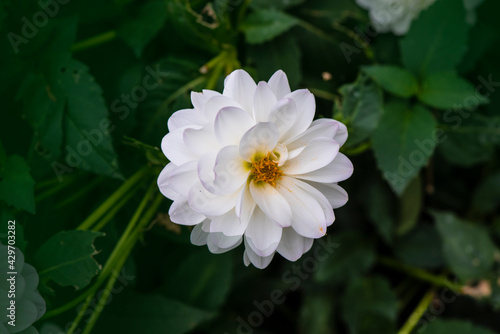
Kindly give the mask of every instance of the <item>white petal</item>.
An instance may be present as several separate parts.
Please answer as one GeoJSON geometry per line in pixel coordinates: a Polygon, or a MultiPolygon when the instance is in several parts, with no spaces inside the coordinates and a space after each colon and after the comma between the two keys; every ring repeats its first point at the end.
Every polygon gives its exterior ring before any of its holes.
{"type": "Polygon", "coordinates": [[[302,146],[302,147],[289,151],[288,152],[288,160],[290,160],[298,156],[304,150],[306,146],[302,146]]]}
{"type": "Polygon", "coordinates": [[[310,141],[303,151],[296,157],[287,161],[282,168],[283,172],[287,175],[293,175],[302,174],[317,170],[331,163],[338,154],[339,148],[339,144],[334,140],[323,138],[317,138],[310,141]]]}
{"type": "Polygon", "coordinates": [[[163,169],[159,175],[157,181],[158,186],[161,193],[166,197],[172,200],[176,200],[180,195],[169,186],[168,181],[169,175],[178,167],[174,164],[172,163],[168,163],[163,169]]]}
{"type": "Polygon", "coordinates": [[[179,166],[185,163],[197,159],[196,155],[191,152],[188,148],[184,142],[183,137],[184,132],[186,128],[181,128],[169,133],[163,137],[161,145],[162,150],[165,155],[170,161],[179,166]]]}
{"type": "Polygon", "coordinates": [[[167,179],[166,179],[164,184],[171,189],[182,196],[187,197],[190,189],[194,184],[198,178],[196,170],[197,162],[195,161],[191,161],[186,163],[171,170],[167,176],[166,174],[167,179]]]}
{"type": "Polygon", "coordinates": [[[326,228],[329,223],[325,214],[323,206],[318,201],[318,196],[314,197],[308,192],[304,191],[305,190],[297,185],[300,181],[287,177],[283,177],[278,184],[277,189],[288,202],[290,205],[292,212],[292,226],[295,231],[301,235],[308,238],[318,238],[324,236],[326,233],[326,228]]]}
{"type": "Polygon", "coordinates": [[[224,146],[231,145],[238,145],[244,133],[256,124],[255,123],[251,116],[247,112],[240,108],[234,107],[225,107],[219,111],[215,119],[215,123],[214,127],[215,135],[220,145],[224,146]]]}
{"type": "Polygon", "coordinates": [[[211,220],[212,219],[208,218],[206,219],[201,223],[202,227],[202,230],[207,233],[210,233],[211,229],[211,220]]]}
{"type": "Polygon", "coordinates": [[[239,236],[243,235],[247,227],[249,219],[245,221],[241,221],[236,215],[235,210],[231,210],[224,215],[213,217],[210,226],[210,232],[220,232],[227,236],[239,236]]]}
{"type": "Polygon", "coordinates": [[[169,215],[172,222],[183,225],[190,226],[198,224],[204,220],[207,217],[194,211],[190,207],[186,198],[182,198],[173,202],[169,210],[169,215]]]}
{"type": "Polygon", "coordinates": [[[203,186],[199,180],[191,189],[189,193],[188,199],[189,205],[193,210],[201,214],[208,216],[218,216],[223,214],[234,208],[238,197],[238,193],[236,192],[230,195],[215,195],[207,191],[203,186]]]}
{"type": "Polygon", "coordinates": [[[285,96],[285,98],[289,98],[294,100],[296,106],[297,112],[297,117],[295,123],[285,135],[282,139],[285,140],[292,138],[301,133],[305,131],[311,124],[313,120],[315,113],[315,102],[314,95],[306,89],[300,89],[302,90],[297,90],[285,96]]]}
{"type": "Polygon", "coordinates": [[[322,118],[314,121],[311,125],[306,131],[291,139],[284,143],[287,145],[288,150],[292,151],[307,145],[312,139],[319,138],[324,137],[322,138],[334,139],[341,123],[331,119],[322,118]]]}
{"type": "Polygon", "coordinates": [[[250,266],[249,265],[251,262],[255,267],[259,269],[263,269],[267,267],[269,265],[273,258],[275,253],[272,253],[271,255],[264,257],[257,255],[251,248],[246,246],[246,249],[244,253],[244,262],[246,266],[250,266]]]}
{"type": "Polygon", "coordinates": [[[265,155],[274,149],[278,142],[279,136],[278,130],[274,124],[266,122],[261,122],[256,125],[247,131],[243,136],[240,142],[239,149],[240,156],[245,160],[250,162],[253,156],[258,153],[265,155]]]}
{"type": "Polygon", "coordinates": [[[351,161],[342,153],[338,153],[334,160],[323,168],[310,172],[294,176],[304,180],[319,182],[324,183],[334,183],[339,182],[345,180],[351,176],[353,172],[353,166],[351,161]]]}
{"type": "Polygon", "coordinates": [[[280,143],[279,142],[275,148],[274,147],[273,153],[277,158],[278,159],[273,161],[277,162],[279,167],[280,167],[287,161],[289,157],[287,147],[284,145],[280,143]]]}
{"type": "Polygon", "coordinates": [[[291,228],[284,228],[283,231],[281,240],[279,245],[277,249],[277,252],[290,261],[294,261],[298,260],[301,256],[311,248],[313,243],[313,239],[304,237],[298,234],[294,229],[290,227],[291,228]]]}
{"type": "Polygon", "coordinates": [[[277,248],[281,238],[282,232],[282,228],[278,226],[267,217],[260,209],[256,208],[245,232],[246,244],[252,248],[257,255],[265,257],[271,255],[277,248]]]}
{"type": "Polygon", "coordinates": [[[413,16],[411,12],[407,12],[409,13],[405,13],[400,17],[396,20],[392,22],[392,30],[394,34],[399,36],[403,35],[407,33],[409,29],[413,19],[413,16]]]}
{"type": "Polygon", "coordinates": [[[275,124],[279,132],[280,138],[284,138],[289,129],[293,126],[297,118],[297,111],[295,103],[292,99],[285,98],[278,101],[271,111],[267,121],[275,124]]]}
{"type": "Polygon", "coordinates": [[[243,258],[245,266],[249,267],[247,266],[249,266],[251,262],[249,258],[246,249],[244,252],[243,258]]]}
{"type": "Polygon", "coordinates": [[[253,99],[256,88],[256,84],[249,74],[243,70],[235,70],[225,78],[224,85],[223,95],[231,98],[238,102],[250,115],[253,114],[253,99]]]}
{"type": "Polygon", "coordinates": [[[250,192],[249,186],[245,185],[241,190],[235,207],[236,214],[239,218],[246,226],[251,217],[256,206],[256,203],[252,196],[250,192]]]}
{"type": "Polygon", "coordinates": [[[201,156],[211,151],[215,151],[220,149],[220,145],[216,140],[213,128],[209,124],[200,129],[187,129],[184,131],[183,138],[184,142],[189,149],[197,156],[201,156]]]}
{"type": "Polygon", "coordinates": [[[209,233],[204,232],[202,228],[202,224],[197,224],[193,229],[191,233],[190,238],[191,243],[198,246],[202,246],[207,244],[207,241],[209,233]]]}
{"type": "Polygon", "coordinates": [[[272,186],[265,182],[256,183],[252,181],[250,183],[250,191],[253,198],[259,207],[265,214],[268,217],[274,222],[281,227],[287,227],[291,225],[292,219],[292,211],[289,204],[283,196],[272,186]]]}
{"type": "Polygon", "coordinates": [[[230,194],[240,189],[249,177],[250,171],[245,165],[247,162],[240,157],[238,146],[235,145],[231,146],[227,146],[220,150],[216,157],[215,166],[213,170],[215,174],[214,186],[215,193],[220,194],[230,194]]]}
{"type": "Polygon", "coordinates": [[[277,102],[276,96],[269,85],[265,82],[261,81],[257,86],[254,97],[254,118],[256,122],[265,122],[268,118],[271,111],[277,102]]]}
{"type": "Polygon", "coordinates": [[[318,190],[326,197],[330,204],[334,209],[344,206],[348,200],[348,195],[346,191],[341,187],[336,184],[330,183],[320,183],[314,182],[308,181],[310,182],[306,182],[318,190]]]}
{"type": "Polygon", "coordinates": [[[195,92],[191,92],[191,101],[195,109],[198,109],[199,111],[203,110],[204,105],[213,97],[217,96],[221,96],[222,95],[218,92],[210,90],[203,90],[203,92],[201,93],[195,92]]]}
{"type": "Polygon", "coordinates": [[[334,120],[338,125],[338,129],[333,139],[338,142],[341,147],[347,140],[348,136],[348,134],[347,127],[342,123],[334,120]]]}
{"type": "Polygon", "coordinates": [[[210,233],[207,239],[207,245],[211,253],[216,254],[223,253],[235,248],[241,244],[242,240],[242,236],[226,236],[221,233],[210,233]]]}
{"type": "Polygon", "coordinates": [[[168,128],[170,132],[178,129],[184,127],[198,126],[202,126],[206,121],[200,111],[195,109],[184,109],[176,111],[172,114],[168,120],[168,128]]]}
{"type": "Polygon", "coordinates": [[[217,153],[215,150],[204,155],[198,160],[197,171],[197,177],[201,182],[204,188],[210,192],[216,194],[214,183],[215,176],[214,169],[217,153]]]}
{"type": "Polygon", "coordinates": [[[236,107],[242,109],[243,108],[238,102],[231,98],[221,95],[213,97],[204,105],[202,113],[208,122],[213,123],[217,115],[221,109],[228,107],[236,107]]]}
{"type": "Polygon", "coordinates": [[[294,183],[298,186],[317,201],[323,211],[328,227],[334,222],[335,218],[334,212],[332,206],[328,200],[320,191],[309,184],[305,182],[301,181],[297,179],[294,179],[294,183]]]}
{"type": "Polygon", "coordinates": [[[280,99],[289,94],[290,94],[291,91],[288,80],[286,74],[281,70],[277,70],[270,79],[269,81],[269,85],[272,90],[278,99],[280,99]]]}

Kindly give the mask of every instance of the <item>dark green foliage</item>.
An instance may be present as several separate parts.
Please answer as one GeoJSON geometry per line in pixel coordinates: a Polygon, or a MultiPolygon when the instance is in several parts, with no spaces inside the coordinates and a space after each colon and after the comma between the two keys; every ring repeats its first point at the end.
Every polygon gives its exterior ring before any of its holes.
{"type": "MultiPolygon", "coordinates": [[[[417,16],[405,36],[376,32],[370,14],[353,0],[114,0],[110,1],[2,0],[0,6],[0,241],[6,245],[13,236],[7,222],[16,220],[15,243],[35,270],[17,274],[19,292],[31,291],[37,283],[48,313],[20,334],[100,333],[191,333],[394,334],[411,324],[410,334],[489,334],[500,333],[500,67],[499,0],[437,0],[417,16]],[[243,246],[222,255],[190,244],[191,228],[172,224],[167,213],[172,202],[159,194],[155,180],[167,161],[159,149],[170,116],[177,110],[191,108],[190,92],[205,89],[222,91],[225,76],[237,68],[243,68],[257,81],[267,81],[278,68],[286,72],[292,90],[306,88],[315,94],[316,118],[331,117],[347,125],[349,138],[341,150],[354,164],[354,175],[340,185],[350,194],[347,205],[335,210],[336,220],[303,258],[291,263],[277,254],[265,271],[243,266],[243,246]]],[[[42,312],[25,303],[19,306],[19,324],[29,326],[42,312]]],[[[0,303],[5,309],[4,292],[8,287],[1,272],[0,303]]],[[[40,296],[19,294],[33,299],[33,305],[44,305],[40,296]]]]}

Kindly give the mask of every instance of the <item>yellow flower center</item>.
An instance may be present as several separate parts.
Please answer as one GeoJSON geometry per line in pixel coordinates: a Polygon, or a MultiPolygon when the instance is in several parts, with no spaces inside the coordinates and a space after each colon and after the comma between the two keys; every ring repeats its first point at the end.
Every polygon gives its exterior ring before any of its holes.
{"type": "Polygon", "coordinates": [[[265,182],[269,184],[274,187],[276,187],[276,183],[283,173],[278,166],[278,162],[272,160],[271,153],[270,151],[267,155],[260,158],[254,160],[251,167],[251,174],[253,177],[254,182],[265,182]]]}

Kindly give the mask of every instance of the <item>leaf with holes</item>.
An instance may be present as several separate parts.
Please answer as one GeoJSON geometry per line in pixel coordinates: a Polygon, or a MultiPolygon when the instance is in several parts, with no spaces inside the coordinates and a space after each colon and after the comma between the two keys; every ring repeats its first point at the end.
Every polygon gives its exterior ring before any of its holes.
{"type": "Polygon", "coordinates": [[[62,286],[73,286],[78,290],[88,285],[91,279],[100,271],[101,267],[93,257],[97,252],[93,244],[96,238],[105,235],[99,232],[73,230],[59,232],[43,244],[37,252],[35,258],[35,264],[40,276],[42,280],[47,279],[51,280],[62,286]]]}

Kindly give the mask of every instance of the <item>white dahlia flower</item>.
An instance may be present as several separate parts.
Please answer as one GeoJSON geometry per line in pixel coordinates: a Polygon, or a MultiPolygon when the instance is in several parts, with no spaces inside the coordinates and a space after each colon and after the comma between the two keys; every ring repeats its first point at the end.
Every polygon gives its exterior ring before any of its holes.
{"type": "Polygon", "coordinates": [[[402,35],[406,34],[410,27],[413,20],[418,17],[421,11],[427,8],[437,0],[356,0],[358,5],[368,10],[375,29],[379,32],[392,32],[396,35],[402,35]]]}
{"type": "Polygon", "coordinates": [[[333,209],[345,205],[348,195],[337,183],[348,178],[353,172],[352,162],[338,150],[347,138],[347,128],[340,122],[330,119],[313,120],[315,112],[315,98],[306,88],[291,92],[285,72],[277,71],[268,82],[255,83],[248,73],[237,69],[225,79],[223,94],[209,90],[190,94],[194,109],[185,109],[175,112],[168,121],[169,133],[162,139],[162,150],[170,162],[159,175],[158,182],[161,193],[174,201],[168,213],[174,223],[193,226],[191,241],[198,246],[207,244],[211,253],[222,253],[245,243],[244,262],[262,268],[267,266],[276,252],[291,261],[295,261],[311,248],[314,239],[324,236],[327,228],[335,219],[333,209]]]}

